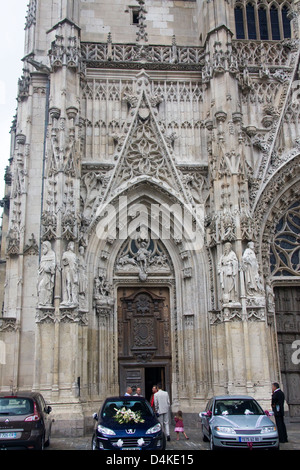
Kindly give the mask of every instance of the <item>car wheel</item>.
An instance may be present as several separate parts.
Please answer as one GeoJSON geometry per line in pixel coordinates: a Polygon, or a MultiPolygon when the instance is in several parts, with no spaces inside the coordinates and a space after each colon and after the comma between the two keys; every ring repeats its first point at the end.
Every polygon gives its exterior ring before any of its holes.
{"type": "Polygon", "coordinates": [[[166,450],[166,438],[164,432],[163,434],[163,445],[162,450],[166,450]]]}
{"type": "Polygon", "coordinates": [[[45,444],[45,437],[43,436],[41,436],[40,441],[39,441],[37,446],[37,450],[44,450],[45,444]]]}
{"type": "Polygon", "coordinates": [[[98,450],[97,443],[97,439],[95,433],[92,438],[91,449],[94,450],[98,450]]]}
{"type": "Polygon", "coordinates": [[[209,439],[204,432],[204,427],[202,426],[203,441],[205,442],[209,442],[209,439]]]}
{"type": "Polygon", "coordinates": [[[213,435],[211,433],[210,436],[210,450],[217,450],[217,448],[214,443],[213,435]]]}

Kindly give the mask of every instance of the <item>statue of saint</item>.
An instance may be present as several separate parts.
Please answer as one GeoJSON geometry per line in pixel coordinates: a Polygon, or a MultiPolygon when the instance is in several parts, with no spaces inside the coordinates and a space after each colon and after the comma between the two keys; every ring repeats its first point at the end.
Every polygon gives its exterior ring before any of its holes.
{"type": "Polygon", "coordinates": [[[67,247],[67,251],[63,253],[62,260],[62,295],[63,299],[61,305],[65,306],[69,306],[73,307],[78,305],[79,276],[79,272],[78,259],[74,251],[75,247],[73,242],[70,242],[67,247]]]}
{"type": "Polygon", "coordinates": [[[238,290],[237,286],[238,280],[238,261],[237,257],[235,253],[232,249],[231,243],[227,242],[224,246],[224,254],[222,255],[218,264],[218,272],[220,276],[220,280],[222,291],[222,300],[224,304],[231,302],[238,302],[238,290]]]}
{"type": "Polygon", "coordinates": [[[259,272],[259,266],[254,249],[254,242],[249,242],[246,249],[243,254],[242,258],[241,267],[244,273],[245,285],[246,293],[249,295],[262,294],[263,288],[261,278],[259,272]]]}
{"type": "Polygon", "coordinates": [[[85,250],[83,246],[80,246],[79,249],[78,261],[79,283],[79,291],[78,289],[79,297],[79,306],[82,310],[87,308],[87,297],[88,285],[87,272],[87,268],[85,260],[85,250]]]}
{"type": "Polygon", "coordinates": [[[53,294],[55,279],[56,258],[53,250],[49,241],[44,241],[42,245],[42,255],[38,273],[39,277],[38,282],[38,303],[40,307],[45,307],[53,305],[53,294]]]}

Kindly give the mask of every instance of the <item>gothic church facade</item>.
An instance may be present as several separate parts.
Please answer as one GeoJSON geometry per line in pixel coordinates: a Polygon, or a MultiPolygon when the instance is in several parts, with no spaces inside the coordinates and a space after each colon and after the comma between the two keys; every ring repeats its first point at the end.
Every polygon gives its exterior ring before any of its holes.
{"type": "Polygon", "coordinates": [[[300,416],[300,375],[299,371],[300,325],[299,299],[300,273],[299,242],[300,213],[299,56],[299,0],[30,0],[26,20],[23,76],[19,80],[17,113],[11,129],[11,153],[5,176],[1,252],[0,391],[40,390],[53,407],[56,433],[72,429],[72,435],[81,435],[90,423],[90,417],[107,395],[123,394],[127,386],[139,387],[149,399],[152,385],[161,380],[171,398],[173,411],[180,409],[194,421],[210,397],[217,394],[250,394],[269,407],[271,381],[282,382],[291,416],[300,416]]]}

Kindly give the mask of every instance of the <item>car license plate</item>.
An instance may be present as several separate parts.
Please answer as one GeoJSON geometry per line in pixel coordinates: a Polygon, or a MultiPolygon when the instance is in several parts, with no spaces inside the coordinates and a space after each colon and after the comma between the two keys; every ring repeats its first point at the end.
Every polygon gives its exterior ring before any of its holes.
{"type": "Polygon", "coordinates": [[[239,437],[239,442],[260,442],[261,440],[261,438],[259,437],[239,437]]]}
{"type": "Polygon", "coordinates": [[[15,439],[17,437],[17,433],[15,432],[8,432],[6,433],[0,433],[0,439],[15,439]]]}
{"type": "Polygon", "coordinates": [[[132,451],[133,449],[133,451],[137,450],[141,450],[140,447],[134,447],[126,448],[128,447],[123,447],[122,450],[132,451]]]}

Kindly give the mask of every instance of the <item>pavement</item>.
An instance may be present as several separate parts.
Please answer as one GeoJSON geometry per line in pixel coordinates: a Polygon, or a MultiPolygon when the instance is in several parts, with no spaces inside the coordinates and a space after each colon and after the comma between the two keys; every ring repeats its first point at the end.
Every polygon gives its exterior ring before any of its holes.
{"type": "MultiPolygon", "coordinates": [[[[189,438],[187,441],[182,434],[177,442],[175,432],[171,432],[171,438],[170,442],[167,442],[166,451],[174,452],[179,451],[192,452],[202,450],[209,450],[209,443],[203,442],[201,427],[188,429],[186,426],[185,432],[189,438]]],[[[72,438],[68,437],[51,437],[51,442],[49,447],[44,450],[49,451],[59,451],[63,450],[72,451],[74,450],[79,451],[87,451],[91,450],[91,445],[92,435],[88,435],[84,437],[76,437],[72,438]]],[[[280,451],[285,451],[300,450],[300,422],[291,422],[287,417],[285,421],[286,424],[289,442],[280,445],[280,451]]]]}

